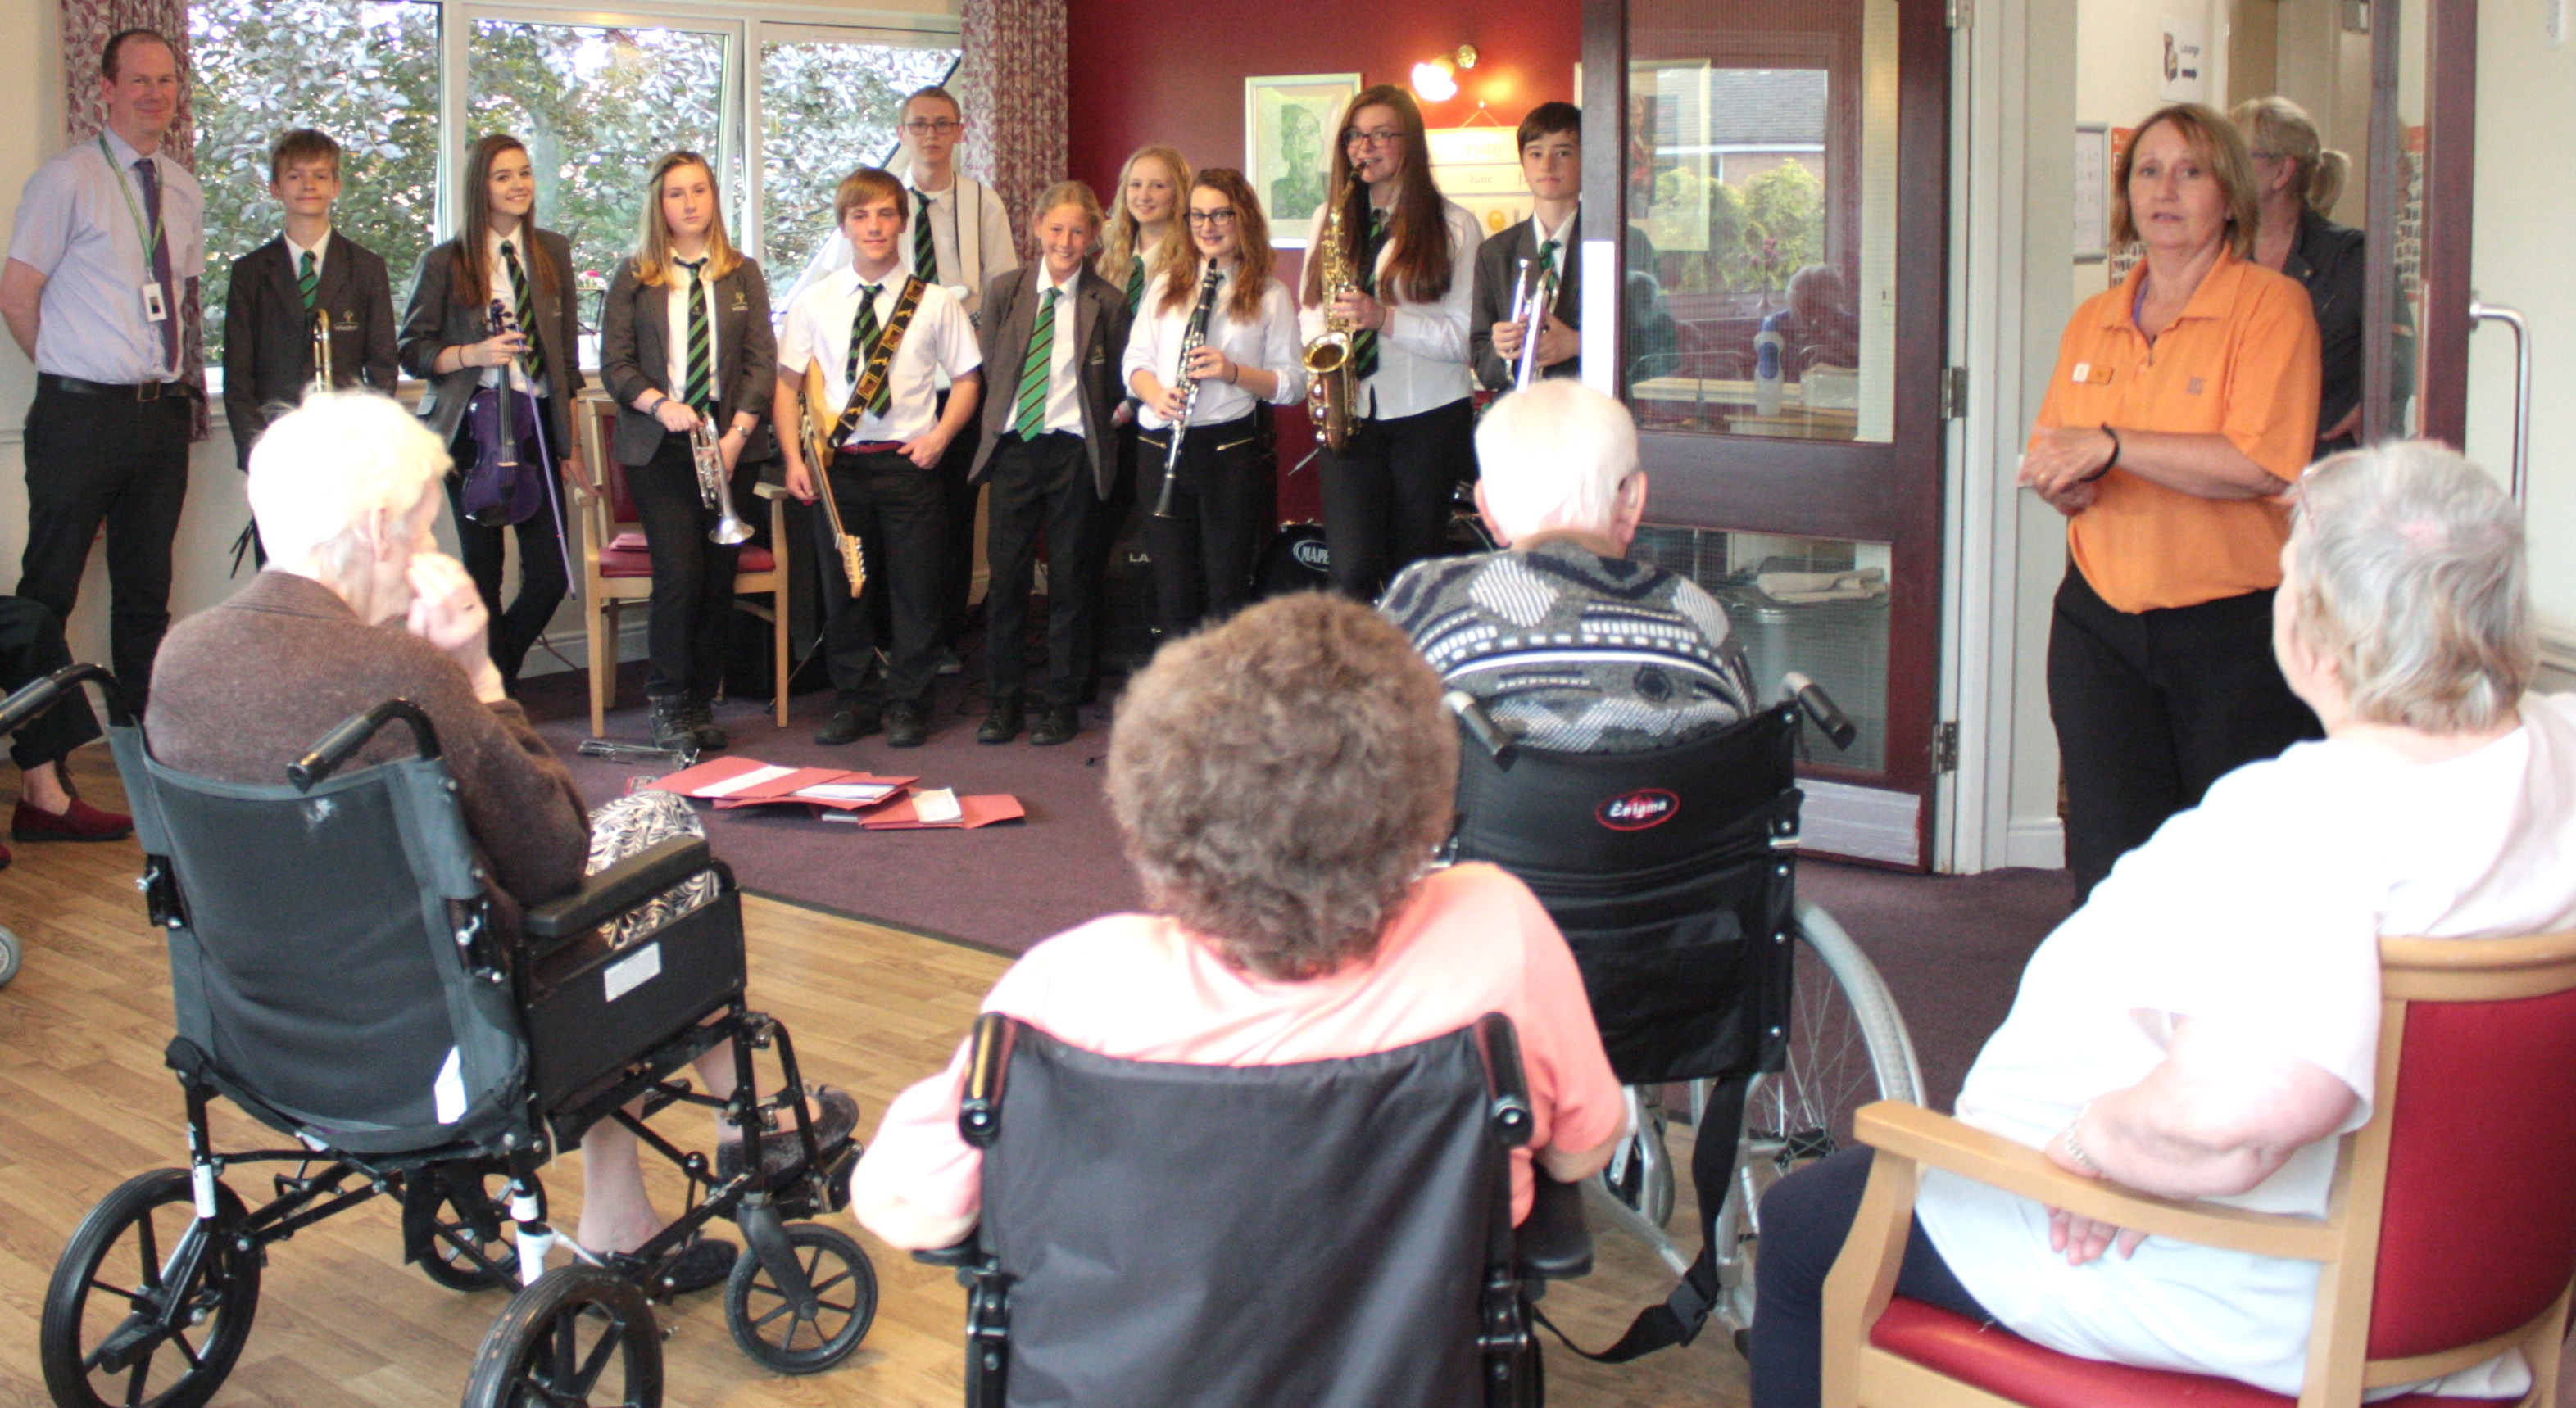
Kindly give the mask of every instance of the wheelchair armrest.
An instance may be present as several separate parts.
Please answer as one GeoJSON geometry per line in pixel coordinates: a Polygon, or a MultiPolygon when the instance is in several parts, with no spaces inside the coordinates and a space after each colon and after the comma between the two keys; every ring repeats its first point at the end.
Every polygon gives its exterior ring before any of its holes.
{"type": "Polygon", "coordinates": [[[969,1268],[981,1263],[986,1255],[980,1241],[980,1229],[970,1230],[963,1239],[947,1247],[915,1250],[911,1254],[915,1261],[922,1264],[954,1268],[969,1268]]]}
{"type": "Polygon", "coordinates": [[[558,939],[577,935],[612,920],[656,895],[687,880],[714,864],[707,842],[702,837],[673,837],[584,879],[577,889],[526,912],[524,931],[535,939],[558,939]]]}
{"type": "Polygon", "coordinates": [[[1521,1276],[1549,1280],[1575,1279],[1589,1274],[1593,1267],[1594,1243],[1584,1217],[1580,1185],[1557,1182],[1533,1163],[1534,1197],[1529,1215],[1516,1230],[1515,1261],[1521,1276]]]}

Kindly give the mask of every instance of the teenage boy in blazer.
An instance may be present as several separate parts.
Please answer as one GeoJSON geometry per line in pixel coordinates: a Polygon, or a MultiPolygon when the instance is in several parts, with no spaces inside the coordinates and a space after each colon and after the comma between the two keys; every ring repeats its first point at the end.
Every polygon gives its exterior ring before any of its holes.
{"type": "Polygon", "coordinates": [[[1510,319],[1516,292],[1534,280],[1543,264],[1552,266],[1558,278],[1556,297],[1540,323],[1539,376],[1578,376],[1582,291],[1579,273],[1581,164],[1580,111],[1568,102],[1549,102],[1534,109],[1522,121],[1516,134],[1526,184],[1533,194],[1533,216],[1485,239],[1477,252],[1469,330],[1472,360],[1481,385],[1498,394],[1514,389],[1522,353],[1525,323],[1510,319]]]}
{"type": "Polygon", "coordinates": [[[765,282],[757,264],[735,252],[725,231],[712,169],[698,153],[682,150],[658,160],[647,182],[645,232],[637,255],[622,263],[603,302],[600,376],[618,406],[614,450],[643,523],[654,580],[649,609],[648,734],[655,747],[723,748],[730,738],[710,712],[731,621],[739,547],[709,540],[717,515],[702,499],[693,436],[701,420],[710,423],[736,505],[746,502],[755,475],[743,474],[744,451],[773,405],[777,360],[765,282]]]}
{"type": "Polygon", "coordinates": [[[969,469],[969,484],[989,483],[987,646],[991,709],[976,738],[982,744],[1007,744],[1022,728],[1026,685],[1022,639],[1038,531],[1043,526],[1049,550],[1048,677],[1030,743],[1044,747],[1069,741],[1079,730],[1079,696],[1090,671],[1099,584],[1094,538],[1107,529],[1105,506],[1117,482],[1114,412],[1125,394],[1118,375],[1129,331],[1125,294],[1089,267],[1103,219],[1097,198],[1083,183],[1066,180],[1040,195],[1032,222],[1040,261],[994,278],[983,293],[980,345],[994,393],[983,400],[982,435],[969,469]],[[1043,346],[1034,337],[1041,320],[1050,331],[1043,346]]]}
{"type": "Polygon", "coordinates": [[[284,135],[272,150],[269,190],[285,209],[284,233],[233,262],[227,301],[223,366],[227,418],[242,467],[273,412],[299,404],[314,379],[314,330],[317,314],[328,315],[334,388],[363,385],[392,396],[398,380],[396,328],[386,262],[330,226],[330,211],[341,189],[339,144],[323,132],[301,128],[284,135]]]}

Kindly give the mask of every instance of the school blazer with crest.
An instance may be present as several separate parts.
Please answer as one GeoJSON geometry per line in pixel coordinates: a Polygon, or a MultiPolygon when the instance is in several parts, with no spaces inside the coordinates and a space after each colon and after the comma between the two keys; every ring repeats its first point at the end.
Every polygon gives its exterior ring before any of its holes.
{"type": "MultiPolygon", "coordinates": [[[[1105,502],[1115,489],[1117,462],[1111,414],[1126,394],[1117,373],[1131,330],[1123,291],[1096,273],[1086,261],[1079,271],[1073,297],[1076,345],[1074,364],[1085,448],[1098,497],[1105,502]]],[[[986,385],[980,409],[982,436],[969,472],[970,483],[983,479],[998,439],[1010,430],[1018,399],[1019,381],[1033,331],[1044,264],[1039,260],[993,278],[981,299],[979,339],[986,385]]]]}
{"type": "MultiPolygon", "coordinates": [[[[467,365],[440,376],[431,369],[443,348],[480,342],[487,339],[487,306],[458,304],[453,295],[458,241],[451,239],[432,247],[422,257],[401,327],[399,349],[403,371],[427,382],[417,412],[444,444],[453,441],[485,368],[467,365]]],[[[554,413],[545,428],[549,449],[558,461],[575,457],[580,447],[572,436],[571,408],[586,384],[578,364],[578,334],[574,280],[568,238],[552,230],[535,228],[531,242],[557,274],[551,292],[540,278],[532,288],[537,326],[524,330],[543,352],[554,413]]],[[[491,275],[507,297],[507,273],[496,266],[491,275]]]]}
{"type": "MultiPolygon", "coordinates": [[[[312,324],[305,311],[291,255],[282,236],[240,257],[232,264],[225,320],[224,403],[239,462],[246,468],[249,451],[269,422],[271,408],[299,404],[314,377],[312,324]]],[[[316,284],[315,310],[330,314],[335,387],[361,386],[395,395],[399,374],[395,321],[385,260],[334,229],[325,248],[316,284]]]]}
{"type": "MultiPolygon", "coordinates": [[[[671,285],[644,285],[632,257],[622,263],[608,292],[602,313],[599,369],[602,382],[618,407],[614,452],[620,463],[632,467],[649,463],[668,433],[658,417],[633,409],[648,388],[671,396],[669,330],[671,285]]],[[[745,258],[734,270],[714,282],[717,418],[719,434],[739,412],[766,419],[771,412],[777,374],[777,355],[764,276],[756,263],[745,258]]]]}

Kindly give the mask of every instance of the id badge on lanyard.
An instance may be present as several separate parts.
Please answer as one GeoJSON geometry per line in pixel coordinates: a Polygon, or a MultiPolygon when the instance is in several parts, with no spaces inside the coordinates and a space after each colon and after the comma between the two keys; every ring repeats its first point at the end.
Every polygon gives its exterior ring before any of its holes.
{"type": "MultiPolygon", "coordinates": [[[[116,179],[141,245],[142,256],[148,275],[152,267],[155,250],[159,248],[164,236],[164,226],[156,210],[154,220],[148,226],[135,200],[128,173],[118,165],[102,133],[96,142],[116,179]]],[[[148,322],[157,325],[167,320],[172,313],[158,279],[148,277],[139,287],[144,315],[148,322]]]]}

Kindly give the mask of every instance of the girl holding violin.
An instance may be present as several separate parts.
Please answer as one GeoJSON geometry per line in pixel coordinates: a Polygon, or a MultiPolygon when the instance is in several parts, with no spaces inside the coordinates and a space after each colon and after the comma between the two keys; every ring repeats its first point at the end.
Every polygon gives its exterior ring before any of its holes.
{"type": "Polygon", "coordinates": [[[522,662],[568,592],[569,574],[562,530],[562,488],[553,473],[588,491],[568,408],[583,387],[569,243],[562,234],[535,226],[536,183],[528,151],[518,138],[498,132],[478,139],[467,153],[464,175],[465,221],[455,237],[429,250],[421,262],[403,322],[399,350],[404,373],[427,382],[418,411],[455,457],[446,485],[464,564],[491,616],[490,650],[505,684],[514,688],[522,662]],[[506,532],[515,529],[519,551],[519,595],[504,610],[501,603],[506,532]],[[493,404],[506,396],[512,446],[485,443],[504,420],[493,404]],[[502,304],[504,331],[495,331],[494,302],[502,304]],[[468,414],[485,390],[485,414],[468,414]],[[513,451],[517,461],[515,475],[503,465],[513,451]]]}
{"type": "Polygon", "coordinates": [[[639,248],[616,272],[602,312],[600,375],[619,408],[614,449],[641,517],[654,574],[649,613],[648,728],[655,747],[725,748],[730,739],[710,713],[732,611],[739,546],[710,541],[719,517],[702,494],[694,443],[703,423],[712,434],[736,505],[743,502],[756,476],[741,472],[745,450],[770,408],[776,375],[776,349],[764,277],[728,240],[713,172],[703,156],[683,149],[660,158],[648,179],[639,248]]]}

